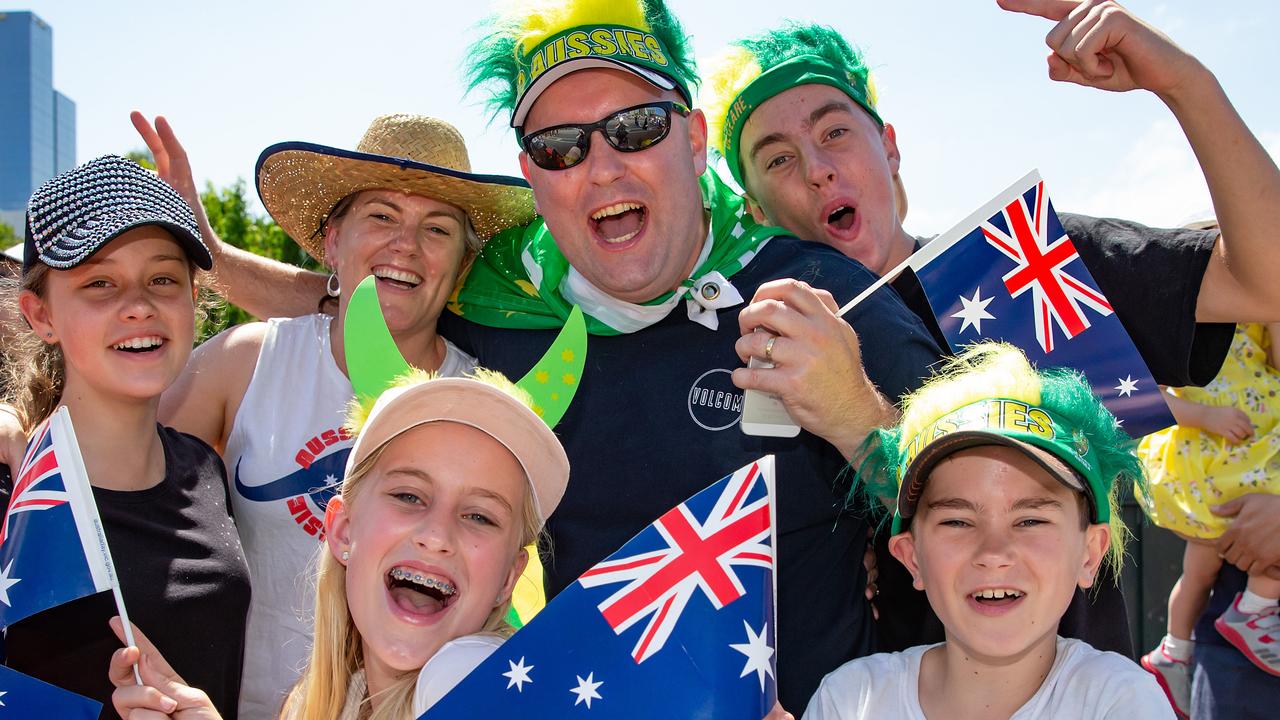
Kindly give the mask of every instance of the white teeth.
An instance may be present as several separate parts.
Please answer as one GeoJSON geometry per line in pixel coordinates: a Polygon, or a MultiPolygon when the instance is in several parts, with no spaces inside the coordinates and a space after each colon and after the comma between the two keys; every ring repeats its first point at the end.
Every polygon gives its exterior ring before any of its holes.
{"type": "Polygon", "coordinates": [[[640,210],[643,208],[638,204],[625,202],[611,205],[600,210],[591,215],[591,220],[600,220],[606,217],[620,214],[632,210],[640,210]]]}
{"type": "Polygon", "coordinates": [[[116,349],[140,349],[158,347],[163,343],[163,339],[157,336],[149,336],[151,337],[134,338],[118,343],[113,346],[116,349]]]}
{"type": "Polygon", "coordinates": [[[455,586],[445,580],[437,578],[419,571],[397,567],[390,571],[389,576],[394,579],[408,582],[428,588],[434,589],[447,596],[455,595],[457,591],[455,586]]]}
{"type": "Polygon", "coordinates": [[[411,272],[399,270],[391,268],[377,268],[372,272],[376,277],[386,279],[394,280],[414,285],[420,284],[424,279],[420,276],[411,272]]]}
{"type": "Polygon", "coordinates": [[[1017,598],[1022,596],[1021,592],[1011,589],[1005,589],[985,589],[973,593],[973,598],[992,599],[1002,599],[1006,597],[1017,598]]]}
{"type": "Polygon", "coordinates": [[[634,231],[615,238],[607,238],[603,241],[608,244],[618,244],[623,243],[635,237],[638,231],[634,231]]]}

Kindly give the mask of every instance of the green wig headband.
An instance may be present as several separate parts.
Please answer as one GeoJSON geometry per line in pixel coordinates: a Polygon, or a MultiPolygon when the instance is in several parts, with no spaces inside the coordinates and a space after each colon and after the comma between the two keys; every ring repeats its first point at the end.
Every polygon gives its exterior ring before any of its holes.
{"type": "Polygon", "coordinates": [[[488,107],[494,114],[511,113],[511,127],[520,128],[536,96],[556,79],[572,71],[592,67],[616,67],[634,72],[662,88],[679,90],[687,100],[691,98],[690,85],[698,81],[686,34],[663,0],[534,0],[512,5],[484,21],[485,34],[470,47],[464,67],[469,91],[484,86],[489,87],[488,107]]]}
{"type": "Polygon", "coordinates": [[[778,94],[797,85],[820,84],[838,88],[868,112],[877,123],[884,125],[876,109],[876,90],[862,56],[834,29],[822,25],[790,23],[780,28],[736,41],[715,61],[707,79],[701,104],[707,112],[710,138],[716,149],[724,158],[736,181],[745,188],[739,150],[740,136],[747,119],[758,106],[778,94]]]}
{"type": "Polygon", "coordinates": [[[1033,448],[1029,454],[1066,485],[1074,487],[1089,498],[1091,523],[1112,523],[1113,555],[1121,550],[1125,532],[1113,505],[1120,480],[1142,483],[1144,476],[1132,442],[1078,374],[1064,369],[1034,370],[1020,350],[1003,343],[981,343],[962,351],[918,391],[904,398],[902,422],[895,428],[877,431],[869,440],[869,451],[858,471],[858,483],[863,491],[900,499],[891,530],[895,533],[905,529],[932,465],[949,453],[977,445],[1002,444],[1033,448]]]}

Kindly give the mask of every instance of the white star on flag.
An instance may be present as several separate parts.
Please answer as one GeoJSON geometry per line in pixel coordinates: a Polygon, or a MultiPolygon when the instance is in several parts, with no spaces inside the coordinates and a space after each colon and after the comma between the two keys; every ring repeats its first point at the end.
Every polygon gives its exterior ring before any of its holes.
{"type": "Polygon", "coordinates": [[[596,691],[603,683],[603,681],[594,681],[593,673],[589,673],[588,677],[584,680],[581,676],[576,676],[579,685],[569,691],[577,696],[574,706],[584,702],[590,710],[592,699],[602,699],[601,695],[596,691]]]}
{"type": "Polygon", "coordinates": [[[334,474],[327,474],[325,478],[325,482],[327,486],[332,486],[338,484],[339,480],[334,474]]]}
{"type": "Polygon", "coordinates": [[[1124,379],[1118,378],[1120,384],[1114,388],[1119,391],[1119,395],[1125,397],[1130,397],[1132,393],[1137,389],[1137,381],[1133,380],[1131,375],[1127,375],[1124,379]]]}
{"type": "Polygon", "coordinates": [[[766,674],[773,678],[773,671],[770,662],[775,650],[767,644],[767,622],[760,633],[756,634],[748,623],[744,620],[748,641],[741,644],[730,644],[729,647],[745,655],[748,659],[739,677],[744,677],[753,671],[757,674],[762,692],[764,688],[764,679],[766,674]]]}
{"type": "Polygon", "coordinates": [[[518,692],[522,692],[524,683],[533,683],[528,672],[536,666],[530,665],[525,666],[525,659],[522,655],[518,663],[509,660],[510,671],[501,674],[505,677],[509,678],[507,689],[515,686],[518,692]]]}
{"type": "MultiPolygon", "coordinates": [[[[0,698],[1,698],[5,695],[7,695],[7,691],[0,691],[0,698]]],[[[4,701],[0,700],[0,707],[5,707],[4,701]]]]}
{"type": "Polygon", "coordinates": [[[14,585],[21,581],[19,578],[8,578],[14,560],[11,559],[8,565],[3,568],[0,572],[0,602],[2,602],[7,606],[11,607],[11,603],[9,599],[8,590],[14,585]]]}
{"type": "Polygon", "coordinates": [[[973,298],[967,298],[962,295],[958,297],[964,308],[949,317],[958,318],[963,320],[959,333],[962,333],[971,326],[981,335],[981,321],[985,319],[997,319],[986,310],[993,298],[981,299],[980,294],[980,287],[975,289],[973,298]]]}

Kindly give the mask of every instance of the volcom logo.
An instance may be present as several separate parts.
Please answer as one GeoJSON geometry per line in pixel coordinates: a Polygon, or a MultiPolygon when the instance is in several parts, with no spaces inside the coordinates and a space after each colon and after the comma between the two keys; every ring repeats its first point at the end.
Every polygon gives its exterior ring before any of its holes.
{"type": "Polygon", "coordinates": [[[738,423],[741,417],[743,401],[743,392],[732,384],[730,369],[712,369],[703,374],[693,383],[688,398],[689,414],[696,424],[707,430],[718,431],[727,429],[738,423]]]}

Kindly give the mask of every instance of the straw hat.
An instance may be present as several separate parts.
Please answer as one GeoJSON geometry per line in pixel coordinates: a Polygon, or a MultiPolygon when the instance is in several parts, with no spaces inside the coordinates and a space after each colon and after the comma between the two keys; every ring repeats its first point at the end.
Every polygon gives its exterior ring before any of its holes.
{"type": "Polygon", "coordinates": [[[282,229],[316,259],[323,260],[324,250],[319,227],[340,200],[360,190],[386,188],[406,191],[453,204],[466,212],[482,241],[502,230],[530,222],[535,216],[532,192],[522,179],[507,176],[472,174],[464,139],[451,124],[426,116],[398,114],[378,117],[371,124],[354,152],[311,143],[287,142],[269,146],[259,157],[256,168],[257,188],[265,208],[282,229]]]}

